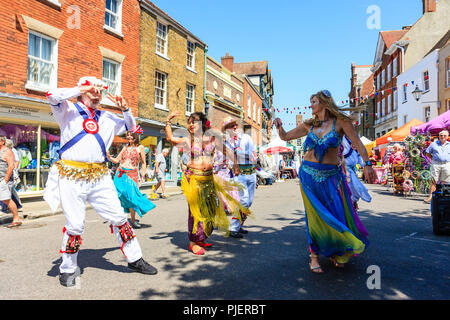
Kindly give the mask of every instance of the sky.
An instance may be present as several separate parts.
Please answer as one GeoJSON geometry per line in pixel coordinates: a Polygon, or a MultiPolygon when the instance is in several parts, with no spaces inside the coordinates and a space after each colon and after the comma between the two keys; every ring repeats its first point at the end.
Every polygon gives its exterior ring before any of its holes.
{"type": "MultiPolygon", "coordinates": [[[[229,0],[225,1],[209,0],[152,0],[153,3],[208,45],[208,55],[220,62],[222,57],[228,53],[234,57],[234,63],[267,60],[272,74],[274,85],[273,107],[280,109],[287,108],[293,111],[293,107],[308,112],[302,117],[310,118],[309,100],[311,94],[323,89],[329,89],[338,105],[347,98],[350,91],[351,63],[358,65],[368,65],[373,64],[379,31],[400,30],[404,26],[413,25],[422,15],[422,0],[275,0],[229,0]]],[[[275,112],[275,116],[282,119],[285,129],[292,129],[295,125],[295,113],[275,112]]]]}

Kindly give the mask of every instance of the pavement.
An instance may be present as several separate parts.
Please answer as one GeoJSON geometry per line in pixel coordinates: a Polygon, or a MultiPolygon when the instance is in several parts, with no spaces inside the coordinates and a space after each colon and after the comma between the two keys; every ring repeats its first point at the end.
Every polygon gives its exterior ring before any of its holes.
{"type": "MultiPolygon", "coordinates": [[[[45,217],[49,216],[62,214],[62,210],[60,206],[54,214],[48,205],[45,201],[42,196],[33,198],[21,199],[23,208],[19,210],[19,216],[24,220],[31,220],[45,217]]],[[[11,213],[6,213],[0,212],[0,225],[8,224],[12,222],[13,216],[11,213]]],[[[181,187],[177,186],[171,187],[166,187],[166,192],[169,197],[172,196],[182,194],[181,187]]],[[[159,201],[161,194],[161,189],[158,190],[158,199],[151,199],[150,196],[152,190],[151,187],[146,187],[140,189],[142,193],[145,193],[151,201],[159,201]]],[[[91,209],[91,205],[87,204],[86,209],[91,209]]]]}

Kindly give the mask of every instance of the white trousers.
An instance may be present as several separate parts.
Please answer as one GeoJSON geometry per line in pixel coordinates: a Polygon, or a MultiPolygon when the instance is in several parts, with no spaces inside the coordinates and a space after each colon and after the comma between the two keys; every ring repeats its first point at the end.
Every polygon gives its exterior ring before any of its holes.
{"type": "MultiPolygon", "coordinates": [[[[120,246],[123,245],[122,238],[118,231],[117,227],[121,226],[127,222],[127,215],[124,211],[120,203],[117,192],[112,179],[110,175],[106,175],[96,182],[75,181],[64,178],[59,178],[58,185],[61,206],[66,219],[65,232],[63,238],[61,251],[65,251],[69,235],[81,235],[84,231],[86,202],[88,202],[99,215],[113,226],[114,233],[120,246]]],[[[128,262],[134,262],[142,257],[142,252],[137,238],[135,237],[123,246],[123,251],[128,262]]],[[[60,272],[65,273],[73,273],[77,267],[77,259],[78,253],[71,254],[63,253],[60,268],[60,272]]]]}
{"type": "MultiPolygon", "coordinates": [[[[239,196],[241,205],[249,209],[253,202],[256,185],[256,173],[254,173],[249,175],[241,174],[234,179],[246,187],[239,191],[239,196]]],[[[241,229],[242,225],[239,219],[232,217],[229,228],[229,231],[237,232],[241,229]]]]}

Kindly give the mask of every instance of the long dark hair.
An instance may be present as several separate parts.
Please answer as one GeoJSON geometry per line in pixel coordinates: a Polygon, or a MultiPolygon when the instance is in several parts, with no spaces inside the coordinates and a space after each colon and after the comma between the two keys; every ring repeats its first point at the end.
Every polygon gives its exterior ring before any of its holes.
{"type": "Polygon", "coordinates": [[[195,121],[201,121],[202,123],[202,130],[204,133],[208,129],[207,126],[207,122],[208,120],[206,116],[203,112],[194,112],[189,116],[188,121],[188,123],[191,119],[195,121]]]}
{"type": "MultiPolygon", "coordinates": [[[[126,135],[130,134],[134,139],[134,144],[137,146],[139,146],[140,142],[140,134],[134,132],[128,131],[126,135]]],[[[129,147],[129,144],[128,145],[129,147]]]]}

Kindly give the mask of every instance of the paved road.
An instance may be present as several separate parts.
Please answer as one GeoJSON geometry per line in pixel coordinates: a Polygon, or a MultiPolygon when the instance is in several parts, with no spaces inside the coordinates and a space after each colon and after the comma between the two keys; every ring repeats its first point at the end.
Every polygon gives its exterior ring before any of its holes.
{"type": "Polygon", "coordinates": [[[145,227],[136,231],[146,259],[158,268],[159,274],[150,276],[129,272],[122,254],[107,224],[93,211],[89,210],[86,217],[86,226],[79,258],[82,275],[75,289],[60,287],[58,280],[59,249],[62,237],[63,216],[59,215],[28,221],[14,231],[0,226],[0,300],[5,299],[146,299],[169,300],[181,299],[210,300],[260,299],[265,300],[296,299],[450,299],[450,293],[450,236],[433,236],[428,205],[424,204],[421,198],[404,198],[391,195],[383,186],[369,185],[374,200],[370,203],[360,202],[360,216],[368,231],[371,243],[366,252],[354,259],[342,270],[335,269],[327,259],[321,259],[325,275],[313,275],[308,268],[308,255],[303,208],[297,180],[288,181],[257,189],[253,208],[255,219],[249,219],[247,225],[250,233],[243,239],[226,238],[216,232],[210,239],[214,246],[205,256],[195,256],[187,250],[187,207],[183,195],[174,196],[167,200],[156,200],[157,207],[141,220],[145,227]],[[367,283],[381,287],[368,289],[367,283]]]}

